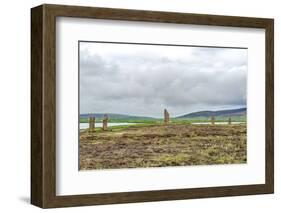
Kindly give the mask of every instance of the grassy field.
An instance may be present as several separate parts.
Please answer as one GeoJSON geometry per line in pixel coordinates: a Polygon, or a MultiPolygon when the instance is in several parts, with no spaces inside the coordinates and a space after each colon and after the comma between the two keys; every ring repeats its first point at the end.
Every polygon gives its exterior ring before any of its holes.
{"type": "Polygon", "coordinates": [[[144,123],[128,126],[120,126],[110,127],[110,131],[102,131],[99,127],[93,134],[86,131],[80,133],[79,155],[80,155],[80,170],[99,169],[107,169],[126,168],[149,167],[179,166],[192,165],[232,164],[246,163],[246,124],[232,125],[191,125],[189,121],[181,121],[173,121],[167,126],[161,124],[157,121],[144,123]]]}
{"type": "MultiPolygon", "coordinates": [[[[143,123],[147,124],[154,123],[163,123],[163,119],[162,118],[160,119],[116,119],[110,118],[110,122],[115,123],[143,123]]],[[[182,122],[186,123],[197,122],[210,122],[211,118],[212,117],[193,117],[195,118],[190,118],[186,119],[182,118],[183,119],[177,118],[171,118],[171,123],[178,123],[182,122]]],[[[246,117],[244,116],[231,116],[232,123],[233,122],[246,122],[246,117]]],[[[218,116],[215,118],[216,122],[226,122],[228,121],[228,117],[220,116],[218,116]]],[[[90,121],[86,118],[80,118],[80,123],[87,123],[90,121]]],[[[96,123],[102,123],[102,119],[96,119],[96,123]]]]}

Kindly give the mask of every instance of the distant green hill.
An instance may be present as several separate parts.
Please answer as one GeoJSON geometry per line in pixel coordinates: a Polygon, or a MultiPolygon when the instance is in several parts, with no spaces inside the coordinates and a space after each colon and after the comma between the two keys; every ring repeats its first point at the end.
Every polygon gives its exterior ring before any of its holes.
{"type": "MultiPolygon", "coordinates": [[[[214,115],[216,120],[225,120],[231,117],[233,121],[245,121],[246,119],[246,114],[247,108],[242,108],[238,109],[225,110],[211,111],[203,111],[195,112],[176,117],[172,118],[171,119],[175,121],[180,120],[192,120],[192,121],[196,120],[201,121],[206,120],[210,120],[210,118],[214,115]]],[[[101,122],[105,114],[107,114],[111,122],[122,122],[139,123],[156,122],[162,120],[162,119],[144,116],[129,115],[123,114],[107,113],[86,113],[84,114],[80,114],[80,122],[88,122],[88,118],[91,117],[95,117],[97,122],[101,122]]]]}
{"type": "Polygon", "coordinates": [[[90,117],[94,117],[99,120],[103,118],[105,114],[111,119],[109,120],[153,120],[156,118],[150,117],[141,116],[129,115],[122,114],[108,113],[88,113],[86,114],[80,114],[80,121],[81,119],[83,120],[88,119],[90,117]]]}
{"type": "Polygon", "coordinates": [[[199,120],[206,120],[211,119],[209,118],[213,116],[216,117],[216,120],[223,120],[230,117],[234,119],[232,120],[245,120],[246,118],[246,116],[247,108],[240,108],[238,109],[225,110],[211,111],[203,111],[195,112],[191,113],[176,117],[175,119],[180,119],[199,120]]]}

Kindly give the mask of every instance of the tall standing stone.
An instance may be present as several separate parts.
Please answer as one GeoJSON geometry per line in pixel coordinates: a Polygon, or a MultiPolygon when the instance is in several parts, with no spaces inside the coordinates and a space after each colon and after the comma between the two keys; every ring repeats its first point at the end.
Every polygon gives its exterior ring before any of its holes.
{"type": "Polygon", "coordinates": [[[108,116],[109,115],[105,114],[103,120],[103,126],[102,128],[105,132],[108,128],[108,116]]]}
{"type": "Polygon", "coordinates": [[[215,123],[215,117],[213,115],[211,118],[211,124],[214,125],[215,123]]]}
{"type": "Polygon", "coordinates": [[[89,131],[91,132],[95,131],[95,117],[90,117],[89,120],[89,131]]]}
{"type": "Polygon", "coordinates": [[[231,117],[229,117],[228,122],[228,124],[231,124],[231,117]]]}
{"type": "Polygon", "coordinates": [[[170,117],[168,112],[167,109],[164,109],[164,124],[167,125],[169,124],[170,117]]]}

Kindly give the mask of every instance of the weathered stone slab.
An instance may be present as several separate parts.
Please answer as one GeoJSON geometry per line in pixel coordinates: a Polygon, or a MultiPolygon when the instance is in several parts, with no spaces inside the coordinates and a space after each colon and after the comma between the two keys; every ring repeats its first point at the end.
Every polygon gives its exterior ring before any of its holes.
{"type": "Polygon", "coordinates": [[[105,132],[108,128],[108,119],[109,119],[107,114],[105,114],[103,120],[103,126],[102,128],[105,132]]]}
{"type": "Polygon", "coordinates": [[[168,109],[164,109],[164,124],[167,125],[169,124],[170,118],[169,114],[167,110],[168,109]]]}
{"type": "Polygon", "coordinates": [[[89,132],[94,132],[95,130],[95,117],[89,117],[89,132]]]}
{"type": "Polygon", "coordinates": [[[215,117],[213,115],[211,118],[211,124],[214,125],[215,123],[215,117]]]}

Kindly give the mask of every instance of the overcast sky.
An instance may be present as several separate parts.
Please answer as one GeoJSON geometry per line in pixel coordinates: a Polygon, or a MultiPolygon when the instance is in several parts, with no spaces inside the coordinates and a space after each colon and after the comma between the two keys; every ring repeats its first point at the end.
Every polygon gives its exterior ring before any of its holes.
{"type": "Polygon", "coordinates": [[[150,45],[80,42],[80,113],[115,113],[145,116],[162,117],[164,108],[166,107],[172,117],[192,112],[203,110],[216,110],[237,108],[246,106],[247,58],[247,49],[198,47],[150,45]]]}

